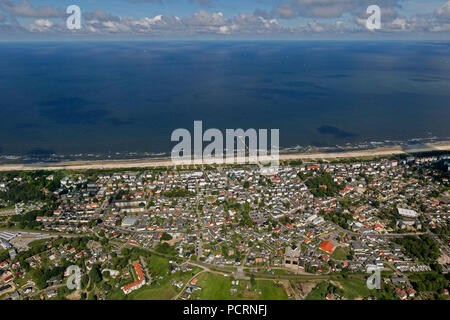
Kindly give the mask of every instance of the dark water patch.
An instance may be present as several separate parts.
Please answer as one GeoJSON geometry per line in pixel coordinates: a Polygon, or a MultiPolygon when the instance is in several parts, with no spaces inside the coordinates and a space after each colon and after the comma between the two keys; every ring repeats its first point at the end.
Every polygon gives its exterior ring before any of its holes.
{"type": "Polygon", "coordinates": [[[33,149],[25,153],[28,154],[26,155],[33,157],[48,157],[55,153],[53,150],[41,149],[33,149]]]}
{"type": "Polygon", "coordinates": [[[412,81],[424,83],[438,82],[441,81],[437,79],[433,79],[427,78],[429,79],[421,78],[411,78],[410,80],[412,81]]]}
{"type": "Polygon", "coordinates": [[[92,101],[77,97],[62,97],[57,99],[44,101],[40,102],[40,116],[58,124],[96,124],[110,116],[110,112],[102,108],[95,107],[97,104],[92,101]]]}
{"type": "Polygon", "coordinates": [[[276,98],[276,96],[280,96],[291,99],[299,100],[318,99],[330,94],[327,92],[317,92],[305,90],[282,89],[280,88],[254,88],[250,89],[246,89],[246,92],[256,98],[260,98],[261,97],[265,99],[270,98],[276,98]]]}
{"type": "Polygon", "coordinates": [[[328,75],[323,75],[322,78],[329,79],[341,79],[348,78],[351,76],[347,74],[326,74],[328,75]]]}
{"type": "Polygon", "coordinates": [[[129,119],[121,119],[114,117],[110,117],[112,118],[106,119],[106,121],[107,123],[114,126],[126,126],[131,125],[135,122],[129,119]]]}
{"type": "Polygon", "coordinates": [[[109,111],[102,109],[94,109],[86,110],[74,109],[73,107],[65,105],[67,106],[61,106],[48,108],[40,111],[40,115],[45,118],[55,123],[60,124],[97,124],[101,121],[106,118],[110,115],[109,111]]]}
{"type": "Polygon", "coordinates": [[[323,143],[315,140],[313,140],[312,142],[311,140],[311,145],[315,147],[321,148],[326,146],[327,145],[323,143]]]}
{"type": "Polygon", "coordinates": [[[156,103],[160,104],[167,103],[171,102],[173,99],[173,97],[167,96],[165,97],[151,97],[146,99],[146,101],[152,103],[156,103]]]}
{"type": "Polygon", "coordinates": [[[342,139],[355,137],[358,135],[357,134],[349,132],[346,131],[333,126],[326,125],[318,128],[317,129],[317,130],[320,134],[333,136],[335,138],[342,139]]]}
{"type": "Polygon", "coordinates": [[[314,83],[313,82],[303,81],[285,81],[287,82],[282,82],[283,85],[287,87],[294,88],[309,89],[313,89],[326,91],[329,89],[325,87],[314,83]]]}

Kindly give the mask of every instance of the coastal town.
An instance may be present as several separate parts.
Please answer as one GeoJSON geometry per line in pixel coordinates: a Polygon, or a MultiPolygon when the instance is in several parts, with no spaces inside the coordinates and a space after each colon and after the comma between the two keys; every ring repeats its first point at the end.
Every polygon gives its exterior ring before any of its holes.
{"type": "Polygon", "coordinates": [[[438,152],[434,154],[398,155],[389,157],[315,160],[283,160],[277,173],[269,176],[261,174],[259,167],[250,165],[214,165],[117,169],[4,171],[0,175],[0,299],[64,299],[79,300],[166,299],[201,300],[206,299],[379,300],[424,300],[449,299],[450,240],[449,235],[450,201],[450,153],[438,152]],[[368,288],[367,280],[371,275],[368,270],[380,270],[380,288],[368,288]],[[71,280],[70,265],[79,269],[79,286],[71,289],[68,284],[71,280]]]}

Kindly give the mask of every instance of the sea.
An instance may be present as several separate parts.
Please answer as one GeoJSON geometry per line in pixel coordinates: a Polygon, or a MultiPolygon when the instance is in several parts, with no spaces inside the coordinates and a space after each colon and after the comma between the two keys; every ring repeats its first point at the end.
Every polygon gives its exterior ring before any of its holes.
{"type": "Polygon", "coordinates": [[[450,43],[437,41],[204,41],[154,41],[104,42],[75,41],[71,42],[0,42],[0,155],[4,158],[19,156],[37,157],[62,156],[84,157],[167,156],[176,143],[170,140],[174,129],[184,128],[193,133],[195,120],[203,121],[203,129],[216,128],[225,133],[225,129],[280,129],[280,148],[297,151],[303,148],[343,148],[350,146],[379,145],[401,141],[412,144],[450,139],[450,43]]]}

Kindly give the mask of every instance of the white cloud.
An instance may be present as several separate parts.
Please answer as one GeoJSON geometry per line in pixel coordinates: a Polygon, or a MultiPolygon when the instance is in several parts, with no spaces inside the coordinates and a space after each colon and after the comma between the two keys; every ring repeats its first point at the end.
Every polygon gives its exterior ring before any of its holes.
{"type": "Polygon", "coordinates": [[[28,26],[28,29],[32,32],[40,32],[49,31],[50,29],[54,24],[53,22],[47,19],[38,19],[28,26]]]}
{"type": "MultiPolygon", "coordinates": [[[[369,33],[365,27],[367,18],[364,6],[373,0],[282,0],[278,6],[270,14],[262,10],[256,10],[252,13],[240,13],[227,18],[221,11],[213,12],[201,10],[184,17],[157,15],[139,18],[115,16],[100,9],[83,13],[82,30],[69,31],[65,25],[65,19],[59,19],[52,15],[59,10],[45,7],[32,7],[27,0],[22,0],[12,7],[13,0],[0,0],[0,5],[4,6],[8,4],[9,11],[24,15],[37,15],[39,19],[30,24],[25,30],[17,22],[15,25],[0,15],[1,30],[17,30],[21,32],[61,33],[94,34],[100,35],[117,34],[145,35],[157,37],[176,37],[206,35],[248,35],[315,34],[338,34],[369,33]],[[275,17],[316,16],[330,18],[342,14],[344,8],[349,8],[352,2],[352,20],[347,16],[341,18],[323,19],[314,17],[310,21],[300,24],[290,23],[286,27],[275,17]]],[[[450,1],[436,9],[434,13],[404,17],[398,14],[398,4],[400,0],[378,0],[386,6],[381,6],[382,14],[382,29],[374,31],[378,33],[449,32],[448,28],[450,13],[450,1]]],[[[7,16],[12,18],[12,13],[7,16]]]]}
{"type": "Polygon", "coordinates": [[[435,26],[430,29],[431,32],[449,32],[450,30],[450,23],[446,23],[444,24],[435,26]]]}
{"type": "Polygon", "coordinates": [[[6,12],[14,16],[26,17],[45,18],[59,18],[67,16],[65,10],[61,9],[56,9],[52,7],[48,6],[43,6],[35,8],[31,4],[29,0],[22,0],[19,4],[11,0],[0,0],[0,8],[6,12]]]}
{"type": "Polygon", "coordinates": [[[450,1],[449,1],[443,5],[435,11],[435,12],[434,16],[441,20],[445,20],[449,22],[450,22],[450,1]]]}

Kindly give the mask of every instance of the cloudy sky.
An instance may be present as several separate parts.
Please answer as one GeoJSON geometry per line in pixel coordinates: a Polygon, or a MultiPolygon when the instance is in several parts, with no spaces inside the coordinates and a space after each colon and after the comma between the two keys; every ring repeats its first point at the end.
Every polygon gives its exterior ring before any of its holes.
{"type": "Polygon", "coordinates": [[[406,39],[427,39],[450,40],[450,1],[440,0],[0,0],[0,40],[99,39],[406,39]],[[367,10],[368,5],[378,5],[381,9],[381,29],[374,31],[366,30],[367,10]],[[69,30],[66,25],[67,15],[66,10],[69,5],[79,5],[82,15],[80,30],[69,30]]]}

